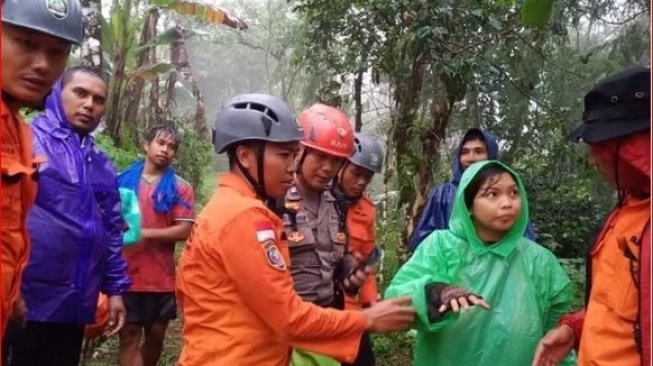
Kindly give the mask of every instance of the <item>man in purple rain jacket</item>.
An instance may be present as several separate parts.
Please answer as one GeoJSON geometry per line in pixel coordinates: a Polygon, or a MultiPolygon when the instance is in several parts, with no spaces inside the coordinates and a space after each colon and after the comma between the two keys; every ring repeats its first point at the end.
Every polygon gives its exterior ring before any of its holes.
{"type": "Polygon", "coordinates": [[[79,359],[85,325],[94,322],[99,291],[109,295],[110,322],[105,335],[115,334],[124,324],[125,310],[121,296],[132,284],[126,274],[126,264],[122,258],[122,222],[116,170],[108,158],[95,147],[91,133],[96,129],[102,116],[107,95],[107,84],[96,70],[84,67],[75,67],[65,71],[46,100],[45,112],[35,118],[31,125],[35,155],[45,157],[47,162],[39,167],[39,188],[35,204],[28,215],[27,225],[32,247],[31,255],[23,276],[22,295],[27,311],[24,327],[15,327],[10,339],[10,366],[77,366],[79,359]]]}

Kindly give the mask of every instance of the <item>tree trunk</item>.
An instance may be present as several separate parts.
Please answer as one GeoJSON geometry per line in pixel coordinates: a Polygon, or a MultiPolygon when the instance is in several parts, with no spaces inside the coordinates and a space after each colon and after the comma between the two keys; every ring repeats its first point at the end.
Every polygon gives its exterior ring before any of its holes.
{"type": "Polygon", "coordinates": [[[416,158],[411,145],[413,138],[411,134],[416,115],[420,105],[420,94],[422,90],[425,65],[420,55],[413,60],[409,78],[394,80],[397,87],[395,97],[397,105],[397,114],[393,121],[391,136],[392,146],[396,155],[394,174],[396,174],[397,183],[399,192],[398,197],[398,209],[404,212],[406,219],[401,234],[402,247],[405,247],[409,237],[412,232],[414,213],[409,207],[415,200],[415,183],[413,174],[406,174],[404,165],[409,164],[416,158]]]}
{"type": "Polygon", "coordinates": [[[103,61],[101,43],[102,38],[101,21],[101,11],[102,7],[101,0],[81,0],[81,4],[85,15],[84,30],[84,40],[81,47],[82,59],[82,65],[95,67],[102,71],[103,61]]]}
{"type": "Polygon", "coordinates": [[[362,67],[358,72],[355,79],[354,84],[354,90],[355,112],[355,131],[360,132],[362,128],[362,88],[363,82],[364,70],[362,67]]]}
{"type": "Polygon", "coordinates": [[[146,127],[146,131],[157,125],[159,125],[163,122],[161,118],[162,113],[161,108],[159,105],[159,99],[160,95],[159,90],[159,79],[158,75],[151,84],[149,95],[149,100],[148,117],[146,127]]]}
{"type": "MultiPolygon", "coordinates": [[[[127,94],[128,98],[126,107],[122,115],[122,119],[134,125],[134,130],[132,135],[132,139],[136,145],[140,145],[138,130],[139,132],[139,113],[141,101],[145,80],[141,78],[137,78],[131,81],[127,94]]],[[[141,32],[139,44],[141,47],[151,41],[157,34],[157,25],[160,14],[158,8],[151,8],[148,12],[141,32]]],[[[156,52],[156,47],[150,47],[139,54],[135,67],[137,69],[149,63],[154,63],[156,52]]]]}
{"type": "Polygon", "coordinates": [[[191,86],[191,91],[196,101],[195,110],[192,122],[193,129],[203,138],[209,139],[209,131],[206,124],[205,110],[203,98],[202,94],[193,75],[190,65],[188,53],[185,44],[185,40],[183,36],[183,28],[177,23],[176,28],[179,36],[172,43],[170,47],[171,59],[171,63],[175,66],[175,70],[169,74],[166,86],[166,98],[164,110],[167,115],[171,116],[175,116],[175,85],[179,75],[191,86]]]}
{"type": "Polygon", "coordinates": [[[125,74],[126,50],[119,49],[114,52],[113,58],[114,72],[110,82],[109,93],[105,117],[106,117],[107,129],[117,147],[121,147],[121,136],[122,120],[120,111],[122,91],[124,87],[126,76],[125,74]]]}

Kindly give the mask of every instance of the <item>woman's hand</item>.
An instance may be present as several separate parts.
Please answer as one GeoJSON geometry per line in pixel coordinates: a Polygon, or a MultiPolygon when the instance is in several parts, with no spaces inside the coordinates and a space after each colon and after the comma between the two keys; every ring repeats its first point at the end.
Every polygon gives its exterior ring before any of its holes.
{"type": "Polygon", "coordinates": [[[486,310],[490,310],[490,306],[479,296],[470,292],[463,288],[458,286],[446,286],[441,290],[440,297],[441,305],[438,310],[441,315],[451,309],[454,312],[458,312],[461,310],[467,310],[472,306],[478,306],[486,310]]]}

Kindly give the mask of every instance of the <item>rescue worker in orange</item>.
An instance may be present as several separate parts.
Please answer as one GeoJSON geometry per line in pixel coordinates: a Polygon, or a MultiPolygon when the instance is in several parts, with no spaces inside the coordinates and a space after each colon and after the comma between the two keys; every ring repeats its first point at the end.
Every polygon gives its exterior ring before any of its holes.
{"type": "Polygon", "coordinates": [[[273,211],[275,200],[283,198],[292,185],[296,158],[302,134],[288,105],[280,99],[262,94],[244,94],[233,98],[224,105],[214,126],[214,150],[220,154],[227,153],[231,171],[220,176],[217,189],[198,217],[182,254],[178,268],[177,293],[184,320],[183,333],[183,346],[178,366],[231,365],[289,366],[292,346],[330,355],[344,361],[351,361],[357,356],[360,338],[364,331],[385,332],[406,329],[414,318],[414,311],[405,298],[380,302],[363,311],[343,311],[321,308],[301,299],[293,289],[287,240],[279,214],[273,211]]]}
{"type": "MultiPolygon", "coordinates": [[[[375,228],[376,220],[376,213],[374,204],[364,193],[375,174],[380,174],[382,170],[384,152],[380,144],[371,137],[361,133],[356,133],[354,144],[354,153],[343,165],[338,174],[332,193],[340,201],[348,206],[346,219],[349,236],[349,245],[351,250],[357,258],[368,257],[376,248],[375,228]]],[[[345,309],[353,309],[358,310],[368,307],[378,301],[379,297],[375,275],[369,275],[357,296],[345,295],[345,309]]],[[[342,366],[375,366],[375,358],[370,338],[367,333],[362,336],[358,357],[354,362],[342,366]]]]}
{"type": "Polygon", "coordinates": [[[585,97],[585,110],[582,124],[571,134],[574,141],[582,140],[589,145],[589,159],[606,181],[616,189],[619,199],[617,206],[607,218],[588,256],[588,269],[586,305],[581,311],[562,317],[559,327],[549,332],[540,342],[534,358],[533,366],[556,365],[574,346],[578,351],[578,365],[629,366],[651,364],[651,295],[650,166],[651,147],[650,140],[650,67],[634,67],[600,81],[585,97]]]}
{"type": "Polygon", "coordinates": [[[81,44],[83,37],[83,27],[81,7],[77,0],[3,0],[2,5],[2,103],[1,107],[2,123],[2,156],[1,160],[2,182],[2,285],[2,305],[0,309],[1,324],[0,333],[3,337],[9,317],[13,316],[22,323],[26,311],[24,303],[20,297],[21,275],[29,256],[29,242],[25,223],[27,211],[35,199],[37,179],[37,164],[43,160],[33,157],[31,132],[19,114],[21,108],[40,108],[53,85],[63,72],[73,44],[81,44]]]}

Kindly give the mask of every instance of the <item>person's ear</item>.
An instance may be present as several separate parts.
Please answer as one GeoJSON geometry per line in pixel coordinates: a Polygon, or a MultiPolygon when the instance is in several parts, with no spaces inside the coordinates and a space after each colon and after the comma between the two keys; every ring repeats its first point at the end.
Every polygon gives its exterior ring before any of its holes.
{"type": "Polygon", "coordinates": [[[255,166],[255,150],[251,147],[244,144],[237,147],[236,152],[236,158],[244,168],[248,170],[255,166]]]}

